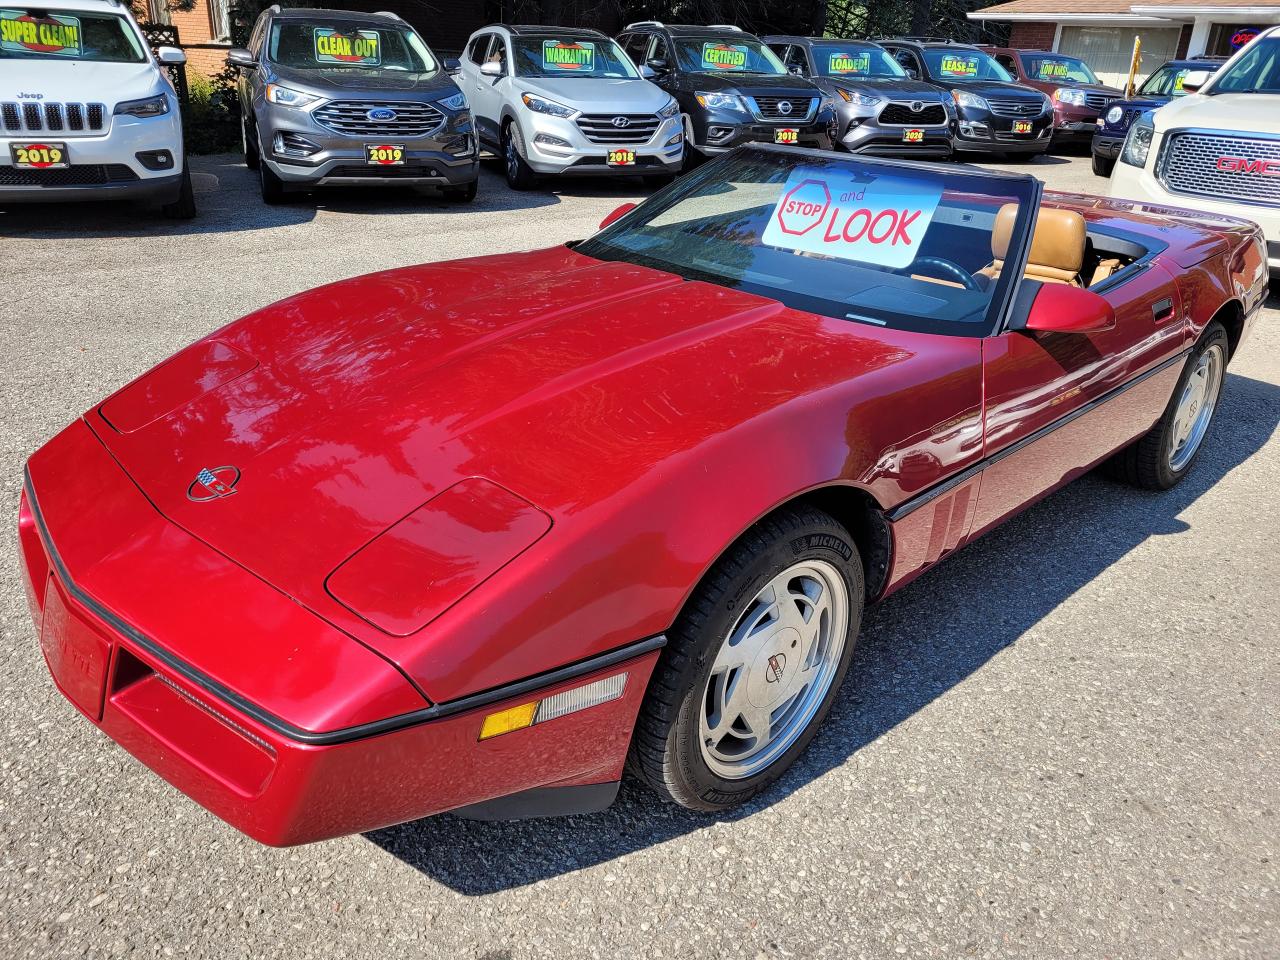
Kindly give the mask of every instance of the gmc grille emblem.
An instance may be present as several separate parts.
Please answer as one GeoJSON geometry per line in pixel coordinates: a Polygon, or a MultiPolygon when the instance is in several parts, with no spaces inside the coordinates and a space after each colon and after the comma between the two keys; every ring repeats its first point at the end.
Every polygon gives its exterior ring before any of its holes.
{"type": "Polygon", "coordinates": [[[1280,176],[1280,160],[1274,159],[1267,160],[1257,159],[1253,160],[1245,158],[1224,156],[1217,159],[1217,170],[1225,172],[1244,173],[1265,176],[1280,176]]]}

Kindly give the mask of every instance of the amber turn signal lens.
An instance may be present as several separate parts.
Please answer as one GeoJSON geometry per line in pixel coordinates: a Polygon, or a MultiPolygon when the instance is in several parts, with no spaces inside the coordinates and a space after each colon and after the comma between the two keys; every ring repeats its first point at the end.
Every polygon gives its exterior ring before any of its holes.
{"type": "Polygon", "coordinates": [[[534,701],[491,714],[485,717],[479,739],[483,740],[527,727],[532,726],[539,702],[534,701]]]}

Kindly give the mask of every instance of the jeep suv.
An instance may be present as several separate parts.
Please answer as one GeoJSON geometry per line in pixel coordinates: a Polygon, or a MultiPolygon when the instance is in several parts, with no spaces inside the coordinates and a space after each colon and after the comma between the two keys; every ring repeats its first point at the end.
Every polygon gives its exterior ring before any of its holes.
{"type": "Polygon", "coordinates": [[[167,216],[187,218],[195,215],[190,176],[185,159],[178,98],[163,66],[185,63],[185,54],[173,47],[160,47],[153,55],[127,7],[112,0],[41,0],[37,5],[4,4],[0,12],[0,203],[125,198],[160,203],[167,216]]]}
{"type": "Polygon", "coordinates": [[[259,173],[263,201],[272,204],[283,202],[288,192],[329,185],[435,187],[450,199],[467,202],[475,197],[479,168],[472,118],[463,93],[417,33],[395,14],[271,7],[260,15],[252,30],[248,48],[228,51],[227,62],[238,69],[245,163],[259,173]]]}
{"type": "Polygon", "coordinates": [[[503,157],[508,184],[515,190],[529,189],[541,174],[610,175],[647,175],[666,180],[680,171],[684,147],[678,106],[671,96],[645,79],[613,40],[595,30],[529,25],[490,25],[471,35],[462,58],[460,81],[471,103],[481,140],[503,157]]]}
{"type": "Polygon", "coordinates": [[[953,117],[952,98],[932,85],[910,78],[885,48],[868,41],[789,36],[770,36],[763,39],[793,75],[808,77],[833,100],[837,118],[836,147],[856,153],[924,158],[948,158],[951,154],[951,121],[953,117]]]}
{"type": "Polygon", "coordinates": [[[989,55],[976,47],[931,38],[900,38],[879,41],[912,77],[926,81],[948,94],[954,102],[956,114],[953,130],[953,148],[958,151],[1001,153],[1012,159],[1031,157],[1046,152],[1052,135],[1053,113],[1051,102],[1044,94],[1013,82],[1011,76],[989,55]]]}
{"type": "Polygon", "coordinates": [[[730,25],[683,26],[647,21],[628,25],[617,39],[632,59],[680,104],[689,158],[695,160],[722,153],[742,143],[760,141],[830,149],[835,118],[832,100],[808,79],[789,74],[775,55],[757,38],[730,25]]]}

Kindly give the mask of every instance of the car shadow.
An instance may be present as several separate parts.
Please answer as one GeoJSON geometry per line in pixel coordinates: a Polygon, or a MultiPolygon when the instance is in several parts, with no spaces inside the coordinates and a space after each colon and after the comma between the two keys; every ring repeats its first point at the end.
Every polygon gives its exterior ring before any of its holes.
{"type": "Polygon", "coordinates": [[[978,541],[867,613],[850,672],[832,711],[806,753],[776,785],[744,807],[715,819],[665,803],[628,777],[614,805],[601,813],[567,818],[510,822],[475,822],[443,815],[365,834],[370,841],[435,880],[465,895],[483,895],[592,866],[723,821],[751,816],[825,774],[978,671],[1089,582],[1148,539],[1193,530],[1181,516],[1200,497],[1267,442],[1280,424],[1280,386],[1230,373],[1217,422],[1192,473],[1176,489],[1162,493],[1141,492],[1091,473],[978,541]],[[1018,577],[999,577],[999,590],[993,590],[992,571],[1018,570],[1018,577]]]}

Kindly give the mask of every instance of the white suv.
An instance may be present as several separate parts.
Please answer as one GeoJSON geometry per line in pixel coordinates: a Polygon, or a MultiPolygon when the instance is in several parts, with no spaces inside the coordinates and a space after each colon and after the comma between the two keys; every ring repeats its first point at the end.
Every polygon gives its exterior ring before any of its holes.
{"type": "Polygon", "coordinates": [[[1183,89],[1192,93],[1139,118],[1130,126],[1110,181],[1110,196],[1230,215],[1259,223],[1267,239],[1267,261],[1273,277],[1280,276],[1280,27],[1273,27],[1258,36],[1211,76],[1205,71],[1191,71],[1182,80],[1183,89]]]}
{"type": "Polygon", "coordinates": [[[31,5],[0,0],[0,204],[54,200],[132,198],[160,203],[168,216],[186,218],[195,214],[190,177],[185,160],[178,98],[163,66],[185,63],[185,55],[176,48],[161,46],[154,57],[128,8],[115,0],[43,0],[31,5]]]}

